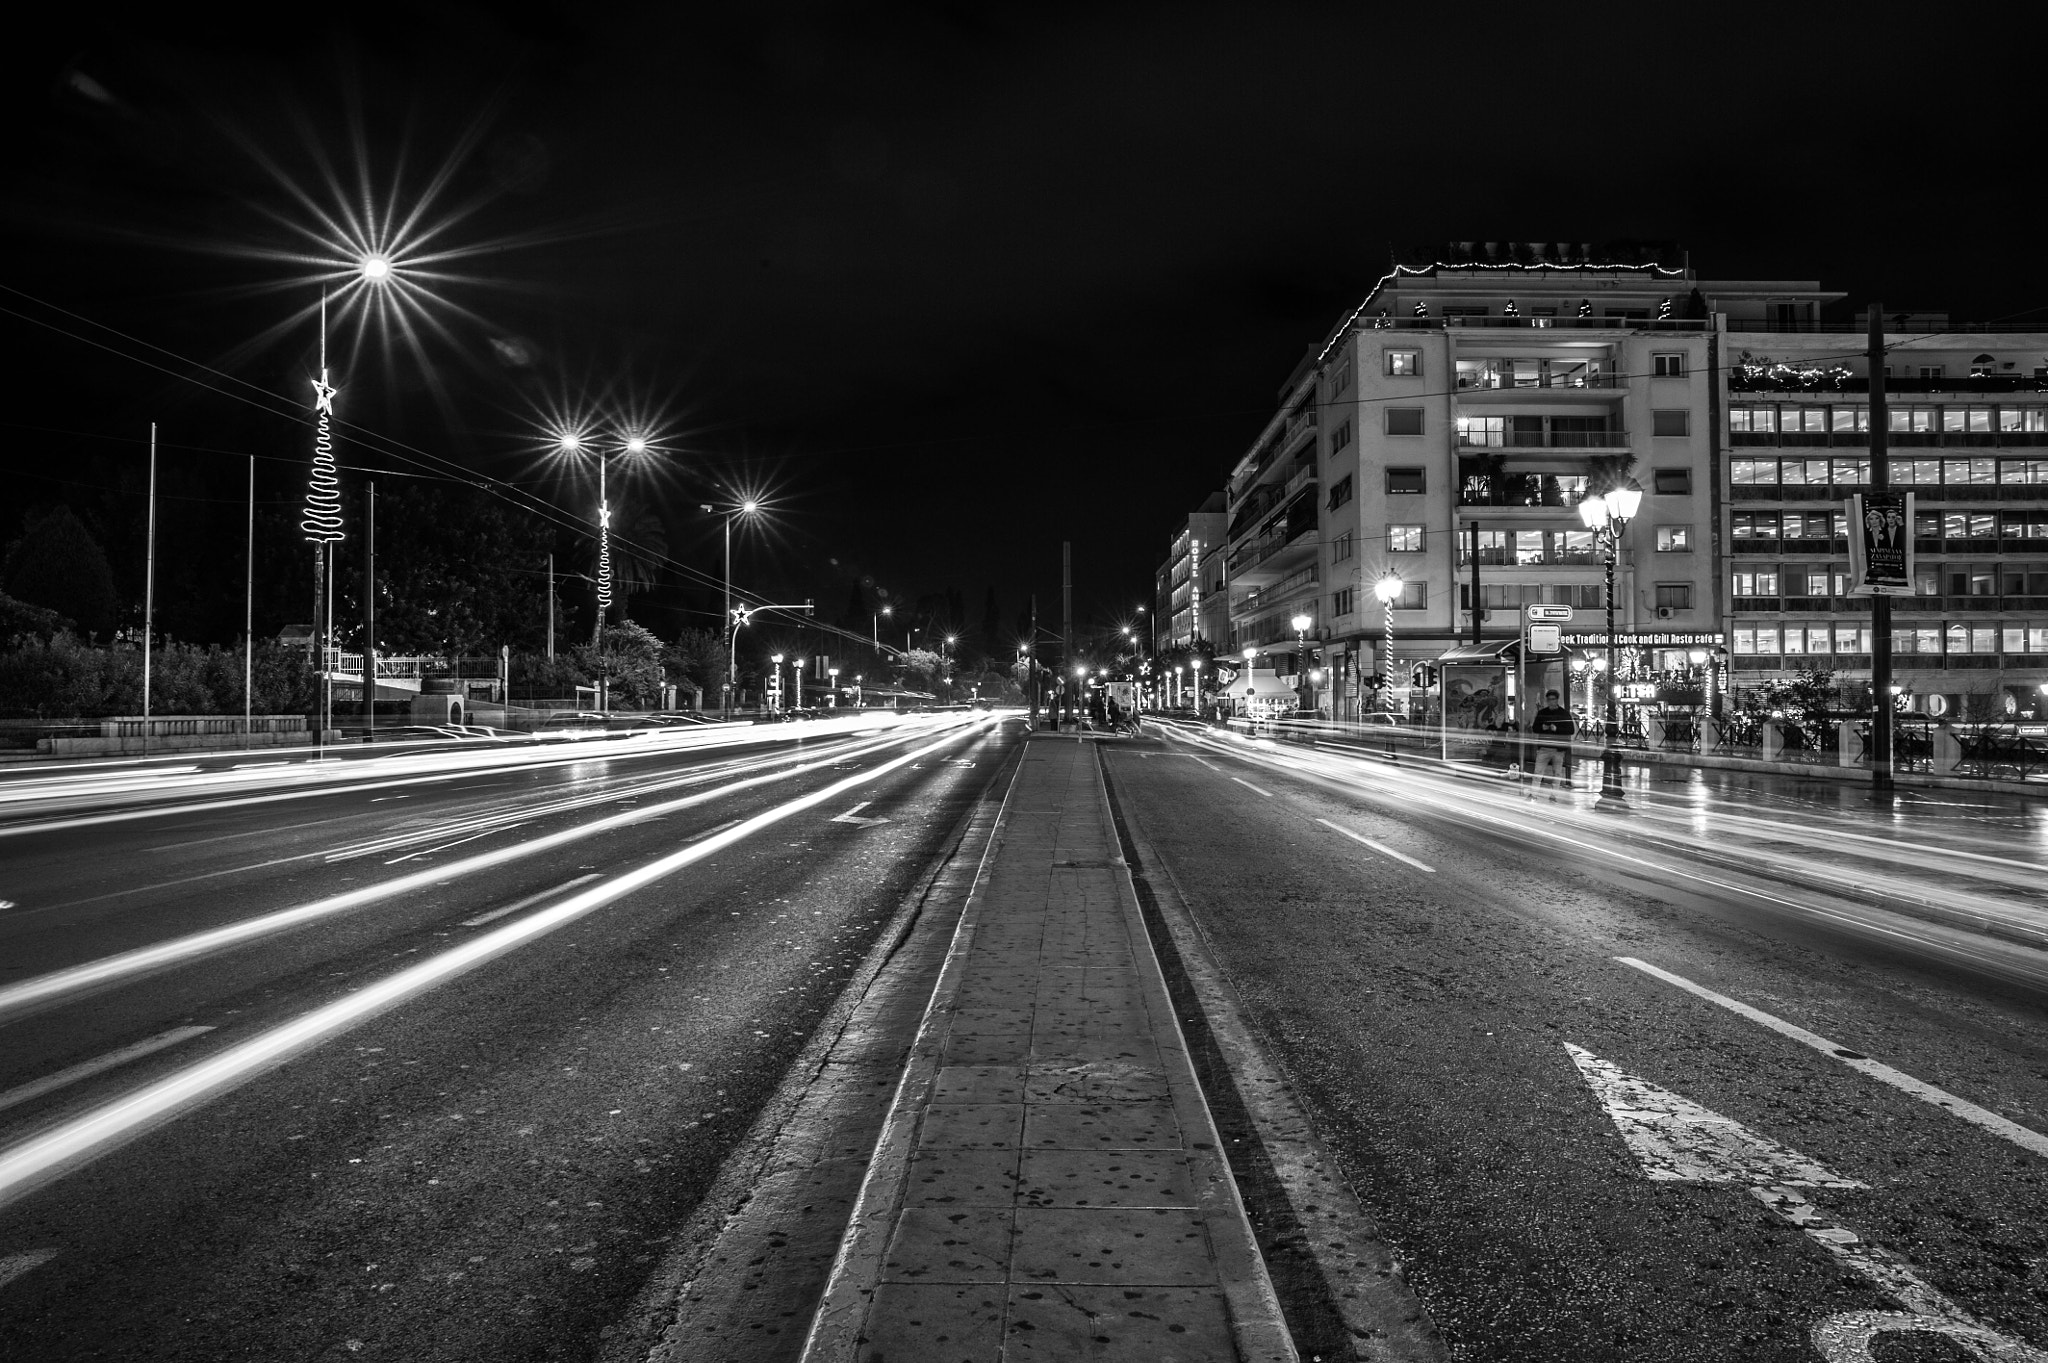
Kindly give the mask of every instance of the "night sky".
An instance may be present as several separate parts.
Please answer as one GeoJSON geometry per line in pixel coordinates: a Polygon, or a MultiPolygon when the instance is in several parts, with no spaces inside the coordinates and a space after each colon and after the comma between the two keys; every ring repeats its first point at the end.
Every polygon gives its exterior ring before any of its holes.
{"type": "Polygon", "coordinates": [[[409,206],[445,171],[426,213],[463,257],[419,352],[374,344],[342,379],[344,415],[366,430],[345,459],[399,471],[377,448],[396,441],[587,514],[588,495],[538,466],[530,414],[553,398],[655,412],[668,459],[638,496],[665,514],[672,557],[716,574],[717,526],[694,509],[724,486],[766,490],[775,516],[735,570],[749,591],[813,596],[835,615],[858,579],[903,600],[955,589],[977,621],[991,586],[1007,619],[1036,591],[1044,617],[1057,617],[1060,541],[1073,541],[1079,622],[1100,623],[1145,600],[1172,528],[1220,481],[1268,416],[1289,369],[1386,269],[1391,252],[1452,239],[1674,240],[1706,278],[1803,278],[1899,309],[2048,322],[2038,222],[2039,30],[2022,6],[1999,33],[1930,12],[1912,28],[1852,38],[1866,11],[1683,9],[1654,25],[1554,7],[1416,7],[1422,18],[1390,23],[1379,5],[1025,7],[271,7],[258,24],[178,12],[11,34],[5,64],[7,168],[0,338],[10,356],[0,543],[34,503],[88,499],[112,460],[137,461],[151,419],[179,461],[304,460],[304,428],[215,391],[242,382],[303,406],[314,328],[282,326],[319,292],[306,272],[260,253],[295,247],[290,180],[324,203],[323,158],[351,185],[359,167],[409,206]],[[193,384],[191,361],[226,374],[193,384]]]}

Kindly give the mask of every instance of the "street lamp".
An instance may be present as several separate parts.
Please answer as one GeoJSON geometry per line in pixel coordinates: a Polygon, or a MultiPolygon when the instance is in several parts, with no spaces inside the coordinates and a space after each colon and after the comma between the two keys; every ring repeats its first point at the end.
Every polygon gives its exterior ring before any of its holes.
{"type": "Polygon", "coordinates": [[[1299,710],[1305,715],[1313,708],[1313,695],[1312,684],[1307,680],[1308,666],[1305,641],[1305,632],[1313,623],[1312,617],[1304,612],[1293,616],[1290,622],[1297,635],[1297,654],[1296,667],[1299,710]]]}
{"type": "Polygon", "coordinates": [[[795,708],[802,709],[803,705],[801,675],[806,661],[801,656],[792,658],[791,665],[796,704],[795,708]]]}
{"type": "Polygon", "coordinates": [[[1193,692],[1191,712],[1196,719],[1200,719],[1201,709],[1201,689],[1200,678],[1203,660],[1200,654],[1192,655],[1188,663],[1192,676],[1192,688],[1193,692]]]}
{"type": "Polygon", "coordinates": [[[1383,607],[1383,636],[1380,672],[1381,688],[1384,693],[1388,710],[1392,711],[1391,692],[1393,684],[1393,639],[1394,635],[1393,604],[1403,593],[1406,583],[1395,573],[1389,570],[1375,583],[1374,592],[1383,607]]]}
{"type": "Polygon", "coordinates": [[[1578,507],[1584,523],[1598,535],[1605,551],[1606,647],[1607,684],[1602,757],[1602,792],[1594,807],[1612,812],[1625,812],[1627,808],[1620,779],[1620,756],[1615,744],[1615,731],[1618,726],[1618,708],[1615,684],[1615,575],[1619,546],[1629,520],[1635,516],[1643,494],[1639,486],[1632,480],[1603,494],[1582,501],[1578,507]]]}
{"type": "Polygon", "coordinates": [[[836,709],[838,705],[837,678],[839,674],[839,668],[828,668],[829,687],[831,707],[836,709]]]}
{"type": "Polygon", "coordinates": [[[878,656],[880,651],[879,640],[879,618],[893,615],[893,608],[884,604],[876,611],[871,613],[871,635],[873,644],[878,656]]]}
{"type": "Polygon", "coordinates": [[[771,654],[771,660],[774,666],[774,688],[776,699],[775,708],[778,713],[787,709],[783,696],[782,665],[784,661],[784,655],[780,653],[771,654]]]}
{"type": "MultiPolygon", "coordinates": [[[[722,687],[722,717],[729,720],[731,715],[734,661],[738,628],[742,622],[737,618],[732,606],[731,557],[731,532],[734,519],[741,515],[753,516],[759,509],[759,503],[753,499],[745,499],[736,506],[726,508],[724,515],[724,587],[726,627],[729,635],[728,668],[722,687]]],[[[718,509],[710,504],[699,504],[705,513],[716,513],[718,509]]]]}

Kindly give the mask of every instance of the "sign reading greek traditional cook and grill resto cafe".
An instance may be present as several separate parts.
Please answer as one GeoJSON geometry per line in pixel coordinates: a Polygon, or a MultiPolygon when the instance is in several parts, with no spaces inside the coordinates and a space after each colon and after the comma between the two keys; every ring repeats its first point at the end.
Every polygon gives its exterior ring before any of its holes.
{"type": "Polygon", "coordinates": [[[1850,596],[1913,595],[1914,547],[1913,538],[1914,492],[1881,491],[1852,495],[1849,499],[1850,596]]]}
{"type": "MultiPolygon", "coordinates": [[[[1725,636],[1718,632],[1658,631],[1647,632],[1616,631],[1614,643],[1620,647],[1696,647],[1717,648],[1725,644],[1725,636]]],[[[1610,636],[1604,631],[1566,632],[1561,640],[1566,647],[1605,647],[1610,636]]]]}

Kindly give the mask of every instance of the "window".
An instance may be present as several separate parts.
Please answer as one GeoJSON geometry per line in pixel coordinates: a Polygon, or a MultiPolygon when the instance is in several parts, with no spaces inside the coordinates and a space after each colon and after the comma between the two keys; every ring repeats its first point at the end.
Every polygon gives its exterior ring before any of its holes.
{"type": "Polygon", "coordinates": [[[1867,407],[1860,406],[1852,407],[1837,406],[1830,409],[1830,429],[1836,432],[1851,433],[1867,433],[1869,428],[1867,407]]]}
{"type": "Polygon", "coordinates": [[[1834,484],[1841,485],[1867,485],[1870,480],[1870,462],[1867,458],[1855,459],[1836,458],[1831,460],[1831,477],[1834,484]]]}
{"type": "Polygon", "coordinates": [[[1660,409],[1653,411],[1653,422],[1652,435],[1657,436],[1689,436],[1689,409],[1660,409]]]}
{"type": "Polygon", "coordinates": [[[1333,537],[1331,541],[1331,560],[1332,564],[1346,561],[1353,557],[1355,549],[1355,536],[1353,532],[1347,531],[1333,537]]]}
{"type": "MultiPolygon", "coordinates": [[[[1477,533],[1479,560],[1482,565],[1498,565],[1506,562],[1507,532],[1482,530],[1477,533]]],[[[1460,565],[1468,565],[1471,561],[1471,550],[1469,533],[1458,536],[1460,565]]]]}
{"type": "Polygon", "coordinates": [[[1500,447],[1505,444],[1506,418],[1499,416],[1461,416],[1456,419],[1458,443],[1463,446],[1488,447],[1500,447]]]}
{"type": "Polygon", "coordinates": [[[1778,483],[1778,460],[1734,459],[1730,461],[1731,482],[1737,485],[1773,485],[1778,483]]]}
{"type": "Polygon", "coordinates": [[[2001,432],[2027,432],[2037,433],[2048,431],[2048,408],[2034,407],[2004,407],[1999,409],[1997,426],[2001,432]]]}
{"type": "Polygon", "coordinates": [[[1401,594],[1393,603],[1396,610],[1418,610],[1427,608],[1427,583],[1420,581],[1404,581],[1401,594]]]}
{"type": "Polygon", "coordinates": [[[1387,435],[1394,436],[1419,436],[1423,434],[1423,411],[1418,408],[1387,408],[1385,418],[1387,435]]]}
{"type": "Polygon", "coordinates": [[[1932,569],[1916,569],[1913,594],[1923,596],[1937,596],[1941,594],[1938,570],[1932,569]]]}
{"type": "Polygon", "coordinates": [[[1661,468],[1654,471],[1654,492],[1659,495],[1690,495],[1691,489],[1690,470],[1661,468]]]}
{"type": "Polygon", "coordinates": [[[1518,565],[1539,565],[1545,563],[1547,555],[1546,534],[1541,530],[1508,531],[1511,538],[1511,562],[1518,565]]]}
{"type": "Polygon", "coordinates": [[[1827,485],[1831,474],[1831,461],[1826,459],[1814,459],[1796,460],[1780,460],[1780,482],[1786,485],[1827,485]]]}
{"type": "Polygon", "coordinates": [[[2003,518],[2002,531],[2004,537],[2012,539],[2028,539],[2048,541],[2048,512],[2033,511],[2029,512],[2007,512],[2003,518]]]}
{"type": "Polygon", "coordinates": [[[1732,537],[1736,539],[1776,539],[1779,535],[1779,514],[1774,512],[1738,513],[1732,517],[1732,537]]]}
{"type": "Polygon", "coordinates": [[[1387,547],[1390,552],[1421,552],[1424,547],[1424,527],[1419,524],[1388,525],[1387,536],[1388,542],[1387,547]]]}
{"type": "Polygon", "coordinates": [[[1328,502],[1328,508],[1334,510],[1348,503],[1353,498],[1353,476],[1347,475],[1331,486],[1328,502]]]}
{"type": "Polygon", "coordinates": [[[1887,429],[1892,432],[1916,434],[1927,434],[1934,431],[1935,408],[1924,405],[1892,405],[1887,408],[1887,429]]]}
{"type": "Polygon", "coordinates": [[[1862,626],[1837,624],[1833,627],[1834,637],[1834,652],[1852,654],[1871,652],[1870,641],[1871,629],[1862,626]]]}
{"type": "Polygon", "coordinates": [[[1924,365],[1918,367],[1917,376],[1923,380],[1942,379],[1945,375],[1945,365],[1924,365]]]}
{"type": "Polygon", "coordinates": [[[1730,433],[1768,434],[1776,431],[1776,409],[1769,406],[1732,406],[1729,411],[1730,433]]]}
{"type": "Polygon", "coordinates": [[[1386,469],[1386,491],[1390,494],[1420,494],[1426,491],[1425,469],[1418,467],[1391,468],[1386,469]]]}
{"type": "Polygon", "coordinates": [[[1733,595],[1737,597],[1776,597],[1778,593],[1778,574],[1774,572],[1746,572],[1733,574],[1733,595]]]}
{"type": "Polygon", "coordinates": [[[1789,655],[1806,653],[1806,629],[1798,626],[1787,626],[1784,631],[1782,652],[1789,655]]]}
{"type": "Polygon", "coordinates": [[[1688,583],[1660,584],[1655,585],[1655,604],[1659,610],[1690,610],[1692,606],[1692,585],[1688,583]]]}
{"type": "Polygon", "coordinates": [[[1355,611],[1356,588],[1345,588],[1334,592],[1332,596],[1332,614],[1339,617],[1351,614],[1355,611]]]}
{"type": "Polygon", "coordinates": [[[1386,374],[1392,376],[1416,376],[1422,373],[1419,350],[1390,350],[1386,351],[1386,374]]]}
{"type": "Polygon", "coordinates": [[[1663,525],[1656,528],[1656,551],[1660,553],[1690,553],[1692,548],[1691,527],[1686,525],[1663,525]]]}
{"type": "Polygon", "coordinates": [[[1658,353],[1652,355],[1653,365],[1653,376],[1658,377],[1681,377],[1685,374],[1684,353],[1658,353]]]}
{"type": "Polygon", "coordinates": [[[1943,482],[1949,485],[1990,484],[1996,480],[1996,460],[1989,458],[1943,459],[1943,482]]]}
{"type": "Polygon", "coordinates": [[[1999,482],[2006,484],[2048,484],[2048,460],[2030,460],[2009,459],[1999,461],[1999,482]]]}
{"type": "Polygon", "coordinates": [[[1808,572],[1801,575],[1804,583],[1804,595],[1812,597],[1824,597],[1829,595],[1830,575],[1824,572],[1808,572]]]}
{"type": "Polygon", "coordinates": [[[1332,455],[1345,448],[1352,442],[1352,427],[1348,419],[1336,425],[1331,434],[1331,449],[1332,455]]]}

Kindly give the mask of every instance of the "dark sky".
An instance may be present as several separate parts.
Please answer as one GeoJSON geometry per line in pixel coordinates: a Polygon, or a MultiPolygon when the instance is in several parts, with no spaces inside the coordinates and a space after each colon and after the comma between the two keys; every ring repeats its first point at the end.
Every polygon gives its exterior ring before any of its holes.
{"type": "MultiPolygon", "coordinates": [[[[760,590],[810,593],[835,612],[859,575],[904,598],[954,587],[976,615],[991,584],[1009,616],[1032,590],[1056,612],[1060,540],[1074,541],[1078,614],[1096,620],[1144,599],[1169,533],[1257,434],[1289,369],[1402,249],[1449,239],[1679,240],[1709,278],[1807,278],[1897,307],[1998,319],[2048,307],[2038,218],[2039,27],[2022,8],[1980,28],[1931,10],[1909,30],[1866,27],[1868,12],[1689,7],[1653,24],[1552,7],[1419,7],[1398,23],[1380,5],[1162,6],[272,7],[257,26],[188,9],[23,35],[6,56],[6,260],[0,305],[49,320],[48,303],[298,398],[310,332],[254,342],[312,296],[286,266],[227,248],[291,245],[276,216],[305,218],[258,157],[322,199],[319,157],[417,197],[444,164],[445,244],[493,248],[464,260],[422,364],[396,348],[347,378],[346,413],[377,432],[508,478],[523,477],[521,415],[541,392],[629,395],[666,413],[669,505],[687,508],[718,481],[772,489],[776,527],[744,564],[760,590]]],[[[0,539],[12,538],[27,500],[68,495],[61,470],[155,417],[189,446],[294,455],[297,436],[186,382],[0,313],[14,419],[0,429],[16,478],[0,508],[0,539]]],[[[675,554],[715,572],[715,537],[701,519],[671,516],[675,554]]]]}

